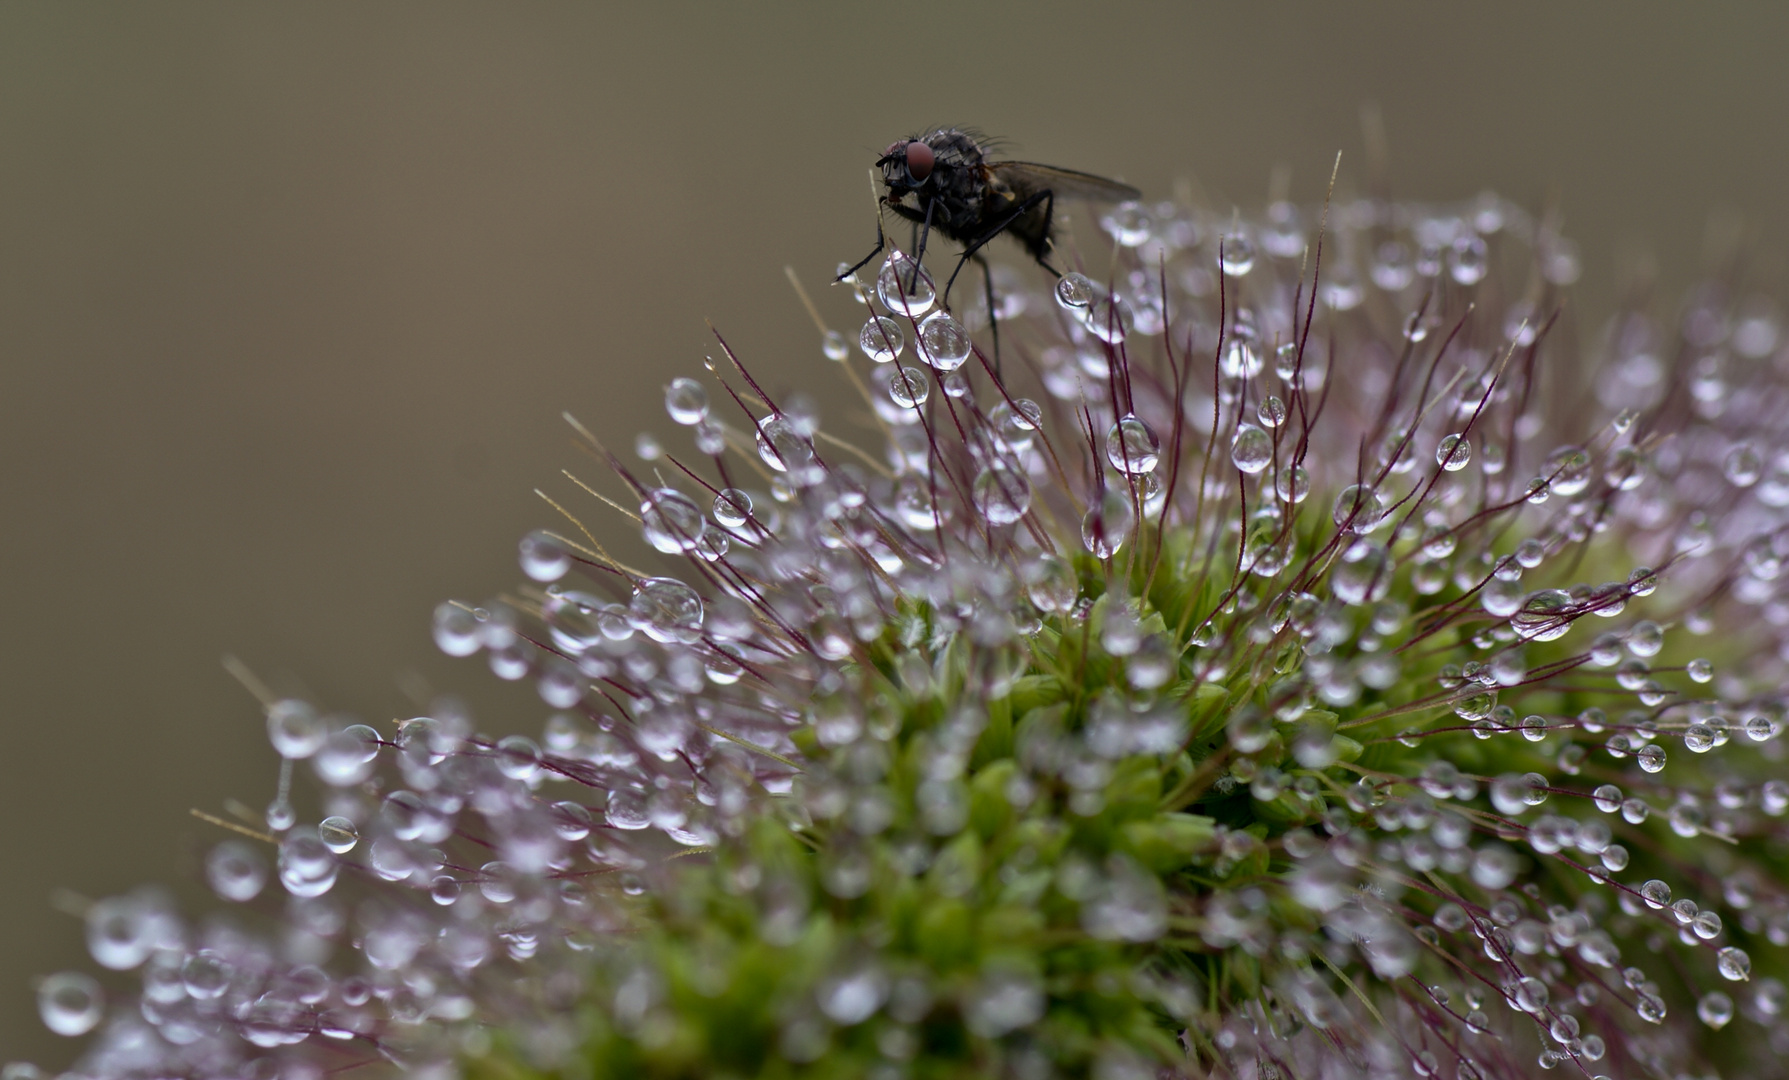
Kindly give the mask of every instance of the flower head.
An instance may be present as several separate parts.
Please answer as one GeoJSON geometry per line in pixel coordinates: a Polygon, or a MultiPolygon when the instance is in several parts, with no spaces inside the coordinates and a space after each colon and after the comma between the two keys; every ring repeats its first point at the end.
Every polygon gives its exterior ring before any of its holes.
{"type": "MultiPolygon", "coordinates": [[[[483,739],[454,707],[379,731],[332,725],[305,702],[268,704],[274,746],[323,781],[318,824],[270,819],[276,853],[230,838],[207,861],[211,883],[242,915],[188,926],[150,897],[108,899],[88,916],[96,962],[144,974],[137,1005],[113,1013],[80,1069],[85,1075],[319,1075],[380,1054],[410,1069],[587,1076],[1421,1076],[1477,1080],[1549,1069],[1660,1077],[1748,1062],[1782,1040],[1778,946],[1789,940],[1780,743],[1789,608],[1776,586],[1789,552],[1789,358],[1774,310],[1717,280],[1693,293],[1671,333],[1635,308],[1585,355],[1561,323],[1576,253],[1550,223],[1488,195],[1461,206],[1275,204],[1251,220],[1178,205],[1124,204],[1102,220],[1118,253],[1105,274],[1069,273],[1044,293],[997,271],[984,300],[946,310],[924,270],[897,251],[857,294],[868,315],[855,340],[825,330],[824,347],[873,409],[879,453],[832,434],[804,399],[767,392],[725,346],[708,382],[674,379],[665,406],[695,437],[692,458],[656,449],[648,477],[607,454],[653,561],[612,553],[576,526],[522,541],[528,588],[481,607],[445,603],[435,614],[439,647],[535,685],[554,710],[541,738],[483,739]]],[[[44,1017],[56,1031],[86,1032],[104,1014],[92,980],[69,974],[44,983],[44,1017]]]]}

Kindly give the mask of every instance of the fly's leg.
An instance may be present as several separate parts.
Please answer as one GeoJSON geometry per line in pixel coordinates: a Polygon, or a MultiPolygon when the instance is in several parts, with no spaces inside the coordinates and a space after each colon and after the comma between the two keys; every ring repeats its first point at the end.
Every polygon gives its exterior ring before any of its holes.
{"type": "Polygon", "coordinates": [[[947,307],[951,287],[965,264],[984,246],[1026,213],[1040,204],[1045,205],[1045,221],[1049,222],[1053,214],[1053,191],[1047,189],[1036,193],[1021,202],[998,223],[967,246],[948,282],[943,295],[943,303],[947,307]]]}
{"type": "Polygon", "coordinates": [[[842,281],[850,277],[884,250],[886,242],[880,211],[877,218],[877,239],[874,247],[867,255],[835,278],[835,283],[842,281]]]}
{"type": "Polygon", "coordinates": [[[920,227],[915,245],[916,251],[914,263],[906,288],[907,295],[912,295],[916,287],[917,277],[921,270],[936,201],[928,198],[923,223],[920,227]]]}
{"type": "Polygon", "coordinates": [[[994,373],[997,380],[1001,378],[1001,357],[996,298],[991,272],[991,268],[986,259],[978,254],[974,258],[984,272],[985,291],[994,356],[994,373]]]}

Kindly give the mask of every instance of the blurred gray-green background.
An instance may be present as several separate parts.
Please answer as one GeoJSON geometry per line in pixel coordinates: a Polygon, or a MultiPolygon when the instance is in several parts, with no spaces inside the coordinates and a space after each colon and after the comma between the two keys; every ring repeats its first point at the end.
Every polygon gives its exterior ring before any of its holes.
{"type": "MultiPolygon", "coordinates": [[[[1397,195],[1457,199],[1490,187],[1533,206],[1554,198],[1584,255],[1580,326],[1598,326],[1624,266],[1654,256],[1666,299],[1697,272],[1710,217],[1738,217],[1763,273],[1780,287],[1789,230],[1789,7],[1761,4],[1160,4],[467,5],[438,3],[0,5],[0,716],[0,1056],[63,1064],[73,1052],[37,1023],[30,980],[86,961],[78,921],[50,907],[55,887],[94,898],[151,880],[196,894],[197,854],[215,835],[186,811],[269,801],[277,769],[255,704],[218,664],[231,651],[275,684],[379,723],[417,712],[428,687],[466,693],[489,728],[534,730],[548,711],[471,662],[438,658],[427,636],[431,607],[446,596],[480,599],[516,582],[515,539],[554,517],[530,490],[570,491],[557,470],[600,471],[568,443],[562,408],[624,447],[643,426],[663,432],[661,386],[700,367],[710,317],[770,385],[831,395],[836,378],[781,274],[789,263],[816,289],[836,262],[861,255],[873,233],[866,169],[883,145],[928,124],[969,123],[1010,139],[1016,156],[1123,177],[1162,197],[1184,176],[1222,203],[1260,204],[1275,166],[1290,168],[1295,198],[1316,201],[1337,149],[1346,187],[1366,186],[1360,110],[1376,101],[1390,135],[1389,171],[1397,195]]],[[[854,324],[852,303],[834,291],[819,298],[835,325],[854,324]]],[[[621,522],[583,499],[587,517],[620,538],[621,522]]]]}

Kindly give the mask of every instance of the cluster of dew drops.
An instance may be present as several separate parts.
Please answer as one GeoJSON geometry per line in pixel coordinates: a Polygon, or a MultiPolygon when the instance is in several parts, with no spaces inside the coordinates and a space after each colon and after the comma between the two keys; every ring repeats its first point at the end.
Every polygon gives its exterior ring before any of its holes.
{"type": "MultiPolygon", "coordinates": [[[[272,935],[227,917],[189,924],[152,891],[107,899],[85,912],[93,960],[143,977],[136,1001],[110,1012],[94,978],[65,972],[41,982],[40,1012],[53,1032],[79,1036],[102,1024],[84,1072],[320,1076],[370,1049],[421,1072],[477,1042],[481,1021],[513,1021],[545,1045],[571,1037],[550,1016],[582,991],[577,955],[618,924],[591,875],[636,893],[648,863],[738,832],[758,791],[789,793],[808,702],[843,688],[840,666],[915,599],[933,606],[937,628],[999,645],[1087,611],[1070,559],[1076,548],[1113,565],[1138,551],[1144,524],[1184,530],[1204,572],[1223,575],[1223,602],[1180,643],[1198,680],[1225,680],[1274,641],[1295,640],[1303,661],[1230,722],[1233,763],[1218,784],[1265,799],[1317,789],[1251,757],[1274,727],[1320,707],[1345,713],[1406,678],[1405,646],[1448,628],[1473,658],[1441,664],[1427,690],[1446,720],[1386,734],[1430,754],[1419,776],[1360,779],[1314,829],[1287,835],[1284,853],[1303,862],[1295,893],[1392,978],[1413,970],[1414,950],[1373,949],[1388,911],[1340,899],[1376,865],[1464,876],[1488,903],[1461,893],[1404,920],[1426,946],[1468,933],[1488,975],[1478,986],[1425,985],[1430,1002],[1470,1033],[1487,1031],[1486,990],[1543,1029],[1542,1066],[1599,1061],[1610,1047],[1579,1020],[1617,1000],[1643,1021],[1663,1022],[1666,995],[1602,923],[1622,918],[1651,943],[1705,949],[1718,980],[1698,996],[1699,1020],[1719,1030],[1741,1015],[1769,1026],[1789,1004],[1782,982],[1758,978],[1732,934],[1789,944],[1789,891],[1739,853],[1699,880],[1719,896],[1674,898],[1666,881],[1621,882],[1631,856],[1609,823],[1639,837],[1658,807],[1674,835],[1751,842],[1789,808],[1789,784],[1749,767],[1665,766],[1671,738],[1696,759],[1734,743],[1777,755],[1789,611],[1777,585],[1789,555],[1789,362],[1773,307],[1709,283],[1667,331],[1644,309],[1622,310],[1601,336],[1588,381],[1535,363],[1577,254],[1547,223],[1490,196],[1453,208],[1341,202],[1330,209],[1318,275],[1313,214],[1281,202],[1249,221],[1168,204],[1123,206],[1101,221],[1120,253],[1108,273],[1068,272],[1045,292],[997,269],[994,312],[978,299],[945,310],[929,273],[897,250],[854,295],[872,311],[856,337],[881,453],[828,452],[812,402],[727,381],[747,423],[728,424],[695,379],[672,380],[665,408],[694,437],[691,463],[642,438],[650,482],[617,463],[649,549],[684,566],[676,576],[636,572],[565,530],[532,533],[520,547],[529,590],[485,605],[442,604],[434,640],[450,656],[482,655],[500,679],[531,679],[553,714],[540,738],[483,739],[451,703],[388,734],[288,699],[267,704],[269,736],[284,761],[280,796],[251,830],[274,840],[225,839],[205,859],[217,895],[272,919],[272,935]],[[1556,772],[1467,777],[1447,759],[1448,740],[1516,739],[1547,751],[1556,772]],[[1568,667],[1536,676],[1524,653],[1640,600],[1665,612],[1594,635],[1568,667]],[[1518,713],[1513,701],[1567,677],[1596,677],[1600,703],[1569,716],[1518,713]],[[1600,887],[1567,904],[1521,876],[1527,859],[1566,865],[1600,887]],[[1654,671],[1669,636],[1732,640],[1720,658],[1654,671]],[[301,824],[286,791],[296,762],[323,782],[317,824],[301,824]],[[973,339],[994,316],[1005,339],[1004,379],[973,339]],[[1447,809],[1486,800],[1503,824],[1474,848],[1485,817],[1447,809]],[[1297,538],[1310,496],[1324,495],[1316,541],[1297,538]],[[1603,584],[1564,580],[1614,558],[1625,564],[1603,584]],[[1525,255],[1515,287],[1496,268],[1516,249],[1525,255]],[[1631,768],[1626,787],[1572,781],[1631,768]],[[526,978],[491,976],[502,957],[525,964],[526,978]]],[[[1244,888],[1203,900],[1208,941],[1274,949],[1265,898],[1244,888]]],[[[1434,1009],[1412,1020],[1418,1073],[1473,1080],[1491,1066],[1440,1037],[1434,1009]]],[[[1157,691],[1172,667],[1136,663],[1135,689],[1157,691]]],[[[852,340],[826,330],[824,356],[850,368],[852,340]]],[[[1165,645],[1120,633],[1106,647],[1144,655],[1165,645]]],[[[1259,1033],[1225,1026],[1217,1045],[1248,1045],[1259,1033]]]]}

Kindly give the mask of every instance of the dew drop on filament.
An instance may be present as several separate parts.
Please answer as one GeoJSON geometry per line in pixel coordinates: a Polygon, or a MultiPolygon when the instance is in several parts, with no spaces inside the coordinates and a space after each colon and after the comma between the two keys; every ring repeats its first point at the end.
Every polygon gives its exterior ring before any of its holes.
{"type": "Polygon", "coordinates": [[[1266,431],[1252,424],[1240,424],[1231,446],[1231,459],[1237,469],[1251,475],[1262,473],[1271,462],[1273,455],[1273,441],[1266,431]]]}
{"type": "Polygon", "coordinates": [[[887,258],[878,274],[876,288],[878,298],[889,311],[912,318],[923,316],[933,307],[936,296],[931,275],[905,253],[895,249],[887,258]]]}
{"type": "Polygon", "coordinates": [[[1152,472],[1158,466],[1160,450],[1159,439],[1147,423],[1132,414],[1122,418],[1110,428],[1106,442],[1106,456],[1112,466],[1121,472],[1134,475],[1152,472]]]}

